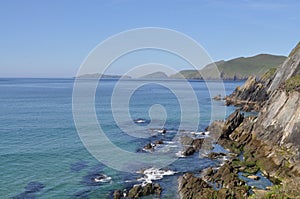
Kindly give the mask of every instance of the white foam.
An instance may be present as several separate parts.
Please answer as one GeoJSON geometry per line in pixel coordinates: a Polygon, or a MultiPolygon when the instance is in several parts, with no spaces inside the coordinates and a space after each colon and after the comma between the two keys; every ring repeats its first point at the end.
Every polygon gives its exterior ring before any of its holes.
{"type": "Polygon", "coordinates": [[[102,183],[111,181],[112,178],[106,175],[101,175],[94,178],[95,183],[96,182],[102,182],[102,183]]]}
{"type": "Polygon", "coordinates": [[[152,181],[160,180],[161,179],[165,176],[167,176],[174,175],[176,172],[169,170],[165,170],[154,168],[150,168],[140,172],[142,171],[138,171],[138,173],[143,173],[144,175],[143,177],[138,179],[138,181],[142,181],[142,186],[143,186],[149,183],[152,183],[152,181]]]}
{"type": "Polygon", "coordinates": [[[182,151],[178,151],[176,154],[176,157],[182,158],[187,157],[182,154],[182,151]]]}
{"type": "Polygon", "coordinates": [[[147,121],[143,119],[139,119],[134,121],[136,123],[145,123],[147,121]]]}

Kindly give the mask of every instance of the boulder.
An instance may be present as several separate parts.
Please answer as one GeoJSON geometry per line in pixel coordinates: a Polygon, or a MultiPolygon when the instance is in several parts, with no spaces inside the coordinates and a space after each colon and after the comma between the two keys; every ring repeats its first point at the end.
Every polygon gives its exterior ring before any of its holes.
{"type": "Polygon", "coordinates": [[[155,196],[160,196],[162,190],[161,186],[157,183],[155,184],[151,183],[147,183],[147,184],[143,186],[141,185],[135,185],[130,189],[128,194],[128,198],[137,198],[147,196],[153,194],[157,195],[155,196]]]}
{"type": "Polygon", "coordinates": [[[190,146],[191,147],[187,147],[183,152],[182,155],[187,156],[193,155],[196,151],[194,147],[190,146]]]}
{"type": "Polygon", "coordinates": [[[121,190],[118,190],[114,191],[114,195],[113,193],[114,199],[121,199],[122,198],[122,194],[121,190]]]}
{"type": "Polygon", "coordinates": [[[226,156],[226,154],[225,153],[221,153],[211,152],[208,156],[208,158],[212,159],[216,159],[226,156]]]}

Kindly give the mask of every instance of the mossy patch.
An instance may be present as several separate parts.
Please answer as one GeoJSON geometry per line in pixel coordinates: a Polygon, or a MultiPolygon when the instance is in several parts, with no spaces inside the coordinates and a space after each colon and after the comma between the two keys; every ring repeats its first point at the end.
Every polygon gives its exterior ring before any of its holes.
{"type": "Polygon", "coordinates": [[[288,92],[296,90],[299,90],[300,88],[300,75],[295,75],[297,76],[292,77],[287,80],[286,81],[284,85],[286,91],[288,92]]]}
{"type": "Polygon", "coordinates": [[[277,69],[278,68],[272,68],[268,70],[261,78],[262,81],[266,81],[272,77],[273,77],[273,76],[275,73],[277,69]]]}

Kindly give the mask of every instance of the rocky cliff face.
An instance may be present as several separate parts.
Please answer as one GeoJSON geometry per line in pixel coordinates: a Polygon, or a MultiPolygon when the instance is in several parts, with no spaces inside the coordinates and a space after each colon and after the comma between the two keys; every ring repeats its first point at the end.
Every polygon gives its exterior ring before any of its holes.
{"type": "Polygon", "coordinates": [[[233,131],[229,135],[223,131],[222,134],[227,135],[219,138],[219,143],[232,150],[241,149],[244,153],[246,161],[255,162],[266,175],[282,180],[283,185],[290,184],[292,180],[300,176],[300,93],[298,89],[286,89],[286,83],[292,78],[299,76],[300,72],[300,43],[298,43],[284,63],[277,69],[276,73],[266,80],[261,88],[260,82],[254,79],[249,79],[241,89],[237,89],[230,97],[232,98],[237,97],[238,100],[244,99],[247,103],[252,102],[259,107],[259,112],[257,117],[253,117],[247,118],[233,131]],[[262,98],[261,92],[265,93],[266,98],[262,98]],[[229,139],[223,139],[227,136],[229,139]]]}
{"type": "Polygon", "coordinates": [[[288,57],[281,66],[277,69],[276,74],[272,82],[272,83],[268,89],[269,92],[276,90],[274,89],[278,89],[278,87],[288,79],[292,77],[300,74],[300,41],[295,48],[292,51],[288,57]]]}
{"type": "Polygon", "coordinates": [[[230,95],[226,97],[225,96],[226,104],[229,105],[240,106],[245,111],[253,111],[251,110],[257,111],[261,108],[263,104],[268,98],[268,94],[265,85],[268,83],[261,80],[257,80],[254,76],[250,76],[243,86],[239,87],[236,88],[234,92],[230,95]]]}
{"type": "MultiPolygon", "coordinates": [[[[284,63],[279,67],[275,73],[271,73],[259,80],[251,76],[242,87],[238,88],[229,96],[226,99],[227,104],[231,104],[241,106],[243,110],[255,110],[259,112],[257,116],[244,117],[239,110],[230,115],[225,122],[219,121],[213,122],[208,129],[212,135],[220,135],[217,142],[234,153],[238,154],[242,152],[244,157],[244,162],[242,163],[235,159],[225,163],[217,172],[205,176],[209,181],[218,182],[218,178],[222,181],[220,190],[213,193],[215,197],[220,195],[222,190],[235,194],[235,198],[245,198],[244,191],[235,189],[244,185],[228,186],[232,180],[238,182],[235,173],[246,169],[248,173],[256,173],[258,169],[262,171],[264,175],[270,177],[276,185],[271,191],[267,191],[260,197],[256,194],[254,198],[299,198],[300,194],[299,188],[300,184],[300,89],[299,91],[300,83],[300,43],[298,43],[284,63]],[[290,87],[296,89],[286,89],[287,83],[293,83],[293,79],[297,85],[290,87]],[[232,179],[227,182],[227,176],[226,167],[229,168],[232,179]]],[[[182,185],[179,190],[182,198],[194,198],[184,193],[187,189],[182,185]]],[[[192,194],[196,194],[204,195],[203,191],[212,192],[207,187],[198,191],[197,190],[192,194]]]]}

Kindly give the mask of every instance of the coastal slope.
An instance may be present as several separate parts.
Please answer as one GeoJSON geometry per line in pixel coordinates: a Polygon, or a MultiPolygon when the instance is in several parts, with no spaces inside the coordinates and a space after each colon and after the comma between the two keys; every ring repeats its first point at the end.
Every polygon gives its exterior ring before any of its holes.
{"type": "Polygon", "coordinates": [[[226,80],[241,80],[246,79],[251,76],[261,77],[265,73],[272,68],[276,68],[283,63],[286,58],[285,56],[280,56],[265,54],[261,54],[250,57],[241,57],[233,59],[226,61],[222,60],[214,63],[213,64],[209,64],[203,68],[200,72],[196,70],[183,70],[176,74],[170,76],[170,78],[176,78],[197,79],[201,79],[201,73],[206,75],[209,79],[218,79],[220,78],[226,80]],[[221,76],[215,76],[217,75],[214,71],[214,65],[217,66],[221,76]]]}
{"type": "MultiPolygon", "coordinates": [[[[222,188],[217,190],[202,182],[190,186],[202,186],[201,191],[193,190],[188,192],[198,196],[207,195],[218,198],[224,197],[245,198],[299,198],[300,194],[299,188],[300,184],[300,93],[300,44],[299,42],[284,62],[277,70],[269,71],[260,78],[251,77],[246,81],[244,85],[236,89],[233,94],[225,98],[228,105],[234,105],[238,107],[236,111],[228,117],[226,121],[215,121],[208,128],[211,134],[220,135],[217,143],[221,145],[233,153],[242,157],[241,159],[234,156],[224,163],[219,169],[208,172],[200,179],[216,184],[222,188]],[[250,188],[239,176],[240,172],[254,179],[259,179],[259,171],[273,182],[273,186],[263,189],[252,188],[250,193],[250,188]],[[245,117],[241,110],[252,111],[258,111],[257,115],[245,117]]],[[[183,179],[187,176],[183,176],[179,181],[179,191],[182,198],[189,198],[186,187],[182,185],[183,179]]],[[[189,177],[194,182],[199,181],[197,177],[189,177]]]]}

